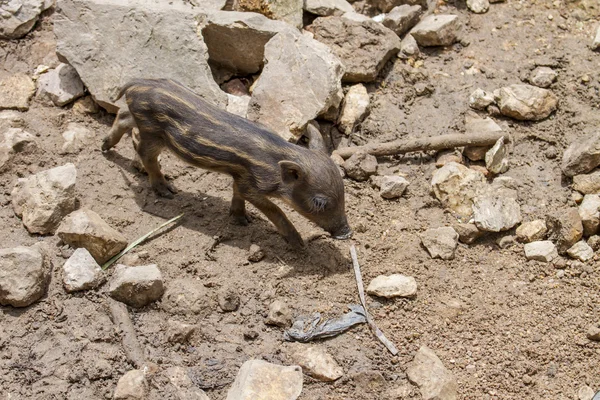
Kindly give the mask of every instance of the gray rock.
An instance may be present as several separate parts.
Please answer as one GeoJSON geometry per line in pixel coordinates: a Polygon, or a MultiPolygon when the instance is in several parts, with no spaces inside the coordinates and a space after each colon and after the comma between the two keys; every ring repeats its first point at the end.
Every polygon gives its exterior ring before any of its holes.
{"type": "Polygon", "coordinates": [[[393,31],[399,36],[401,37],[418,23],[422,12],[421,6],[417,5],[413,5],[413,6],[405,4],[400,6],[395,7],[383,18],[382,24],[393,31]]]}
{"type": "Polygon", "coordinates": [[[285,139],[294,141],[303,136],[307,123],[333,107],[337,107],[342,99],[341,78],[344,73],[344,67],[334,54],[324,45],[306,36],[289,31],[277,34],[266,44],[265,57],[266,64],[253,90],[248,112],[248,118],[268,126],[285,139]]]}
{"type": "Polygon", "coordinates": [[[169,282],[162,298],[162,306],[163,310],[170,314],[189,315],[196,315],[205,316],[210,312],[211,306],[210,298],[206,288],[199,280],[181,279],[176,279],[169,282]]]}
{"type": "Polygon", "coordinates": [[[588,245],[596,252],[596,251],[600,250],[600,236],[598,235],[592,235],[594,236],[590,236],[587,241],[588,245]]]}
{"type": "Polygon", "coordinates": [[[146,306],[150,303],[160,299],[165,291],[161,272],[155,264],[144,266],[128,267],[119,263],[115,268],[111,278],[108,291],[111,297],[132,307],[138,308],[146,306]]]}
{"type": "Polygon", "coordinates": [[[240,304],[240,297],[237,291],[232,287],[225,287],[220,290],[217,295],[218,304],[222,311],[228,312],[237,310],[240,304]]]}
{"type": "Polygon", "coordinates": [[[467,223],[459,223],[452,226],[459,235],[459,241],[466,244],[472,244],[485,233],[480,231],[475,224],[467,223]]]}
{"type": "Polygon", "coordinates": [[[0,110],[7,109],[14,109],[22,111],[27,111],[29,108],[29,102],[35,92],[35,85],[32,79],[26,74],[17,73],[0,80],[0,110]]]}
{"type": "Polygon", "coordinates": [[[84,96],[84,86],[75,68],[67,64],[61,63],[58,67],[43,74],[38,79],[38,87],[37,96],[41,99],[57,106],[63,106],[70,103],[80,97],[84,96]]]}
{"type": "Polygon", "coordinates": [[[597,29],[596,34],[591,46],[592,50],[599,50],[600,48],[600,25],[597,29]]]}
{"type": "Polygon", "coordinates": [[[253,262],[258,262],[262,260],[265,256],[265,255],[262,249],[258,245],[254,244],[253,243],[250,247],[248,257],[247,256],[248,261],[253,262]]]}
{"type": "Polygon", "coordinates": [[[38,300],[45,294],[49,278],[51,267],[51,262],[44,248],[40,246],[33,246],[29,247],[19,246],[14,248],[0,249],[0,305],[10,305],[14,307],[25,307],[30,305],[38,300]]]}
{"type": "Polygon", "coordinates": [[[555,82],[557,78],[557,73],[552,68],[546,67],[537,67],[532,73],[530,79],[530,83],[538,87],[544,88],[548,88],[551,84],[555,82]]]}
{"type": "Polygon", "coordinates": [[[485,110],[487,107],[495,102],[493,94],[487,92],[480,88],[477,88],[469,97],[469,106],[474,109],[479,110],[485,110]]]}
{"type": "Polygon", "coordinates": [[[510,229],[521,222],[522,218],[519,205],[515,198],[505,196],[501,193],[497,193],[495,190],[491,190],[486,193],[475,198],[473,202],[473,216],[474,222],[478,229],[490,232],[498,232],[510,229]]]}
{"type": "Polygon", "coordinates": [[[209,398],[204,391],[196,387],[196,386],[190,378],[187,369],[183,367],[174,366],[168,368],[165,372],[165,374],[169,380],[170,384],[176,388],[177,392],[177,399],[182,400],[209,400],[209,398]]]}
{"type": "Polygon", "coordinates": [[[600,193],[600,169],[589,174],[581,174],[573,176],[573,189],[584,194],[596,194],[600,193]]]}
{"type": "Polygon", "coordinates": [[[394,175],[392,176],[385,176],[381,177],[380,182],[380,197],[387,199],[392,199],[400,197],[405,191],[410,182],[403,177],[394,175]]]}
{"type": "Polygon", "coordinates": [[[565,175],[571,177],[575,175],[588,173],[598,166],[600,163],[600,131],[577,140],[569,145],[563,156],[561,168],[565,175]]]}
{"type": "Polygon", "coordinates": [[[461,26],[457,15],[445,15],[439,14],[437,15],[430,15],[422,19],[410,32],[420,46],[426,47],[435,46],[448,46],[453,44],[458,38],[461,26]]]}
{"type": "Polygon", "coordinates": [[[284,22],[272,20],[260,14],[245,12],[215,12],[208,15],[202,26],[202,33],[203,39],[207,46],[211,64],[219,68],[224,69],[233,75],[248,75],[257,73],[262,69],[264,64],[265,46],[277,33],[290,30],[290,26],[284,22]]]}
{"type": "Polygon", "coordinates": [[[578,400],[594,400],[593,398],[596,392],[593,389],[586,385],[584,385],[579,388],[578,393],[578,400]]]}
{"type": "Polygon", "coordinates": [[[558,253],[555,245],[550,241],[536,241],[525,244],[524,247],[525,255],[528,260],[535,260],[543,262],[549,262],[558,257],[558,253]]]}
{"type": "Polygon", "coordinates": [[[417,352],[413,361],[408,364],[407,371],[408,379],[419,387],[423,400],[454,400],[458,398],[457,392],[458,386],[454,376],[449,370],[445,368],[442,362],[432,350],[423,345],[417,352]]]}
{"type": "Polygon", "coordinates": [[[63,266],[63,284],[67,292],[72,292],[84,290],[93,289],[97,287],[104,282],[105,277],[101,268],[88,251],[83,248],[78,248],[68,259],[63,266]]]}
{"type": "Polygon", "coordinates": [[[301,395],[303,381],[302,372],[300,366],[282,366],[270,363],[260,360],[248,360],[242,366],[234,382],[228,392],[226,400],[249,400],[264,399],[295,400],[301,395]]]}
{"type": "Polygon", "coordinates": [[[374,81],[383,67],[391,57],[397,54],[400,48],[400,39],[393,31],[372,20],[358,22],[342,17],[318,17],[307,29],[313,33],[316,40],[324,43],[331,48],[334,54],[341,60],[345,67],[344,82],[370,82],[374,81]]]}
{"type": "Polygon", "coordinates": [[[141,370],[130,370],[119,379],[113,397],[114,400],[142,400],[147,398],[148,384],[144,372],[141,370]]]}
{"type": "Polygon", "coordinates": [[[347,175],[351,178],[357,181],[366,181],[372,175],[376,174],[378,166],[377,159],[373,156],[360,151],[354,154],[344,162],[343,167],[347,175]]]}
{"type": "Polygon", "coordinates": [[[486,187],[486,182],[483,174],[468,168],[461,164],[450,162],[434,172],[431,184],[435,195],[442,205],[455,213],[461,218],[466,220],[470,219],[473,213],[473,199],[485,191],[486,187]]]}
{"type": "Polygon", "coordinates": [[[505,145],[505,141],[504,137],[501,137],[490,150],[487,151],[485,157],[486,167],[490,172],[494,174],[498,174],[506,172],[509,168],[508,161],[506,158],[505,159],[507,150],[505,145]]]}
{"type": "Polygon", "coordinates": [[[414,297],[417,293],[417,283],[413,277],[400,274],[393,274],[388,276],[382,275],[378,276],[371,281],[366,290],[368,294],[376,296],[388,298],[401,297],[414,297]]]}
{"type": "Polygon", "coordinates": [[[564,254],[571,247],[583,237],[583,227],[581,219],[577,209],[572,208],[567,210],[557,210],[548,214],[546,218],[546,223],[549,233],[549,240],[553,241],[556,244],[559,254],[564,254]]]}
{"type": "Polygon", "coordinates": [[[246,118],[248,113],[248,109],[251,98],[250,96],[239,96],[227,94],[228,101],[226,109],[230,113],[246,118]]]}
{"type": "MultiPolygon", "coordinates": [[[[492,119],[488,117],[482,118],[474,112],[470,111],[465,115],[465,133],[478,133],[497,132],[501,132],[503,129],[492,119]]],[[[478,159],[485,159],[483,157],[478,159]]]]}
{"type": "Polygon", "coordinates": [[[351,134],[356,124],[361,122],[367,114],[369,109],[370,101],[369,95],[365,86],[361,84],[357,84],[350,87],[344,99],[338,121],[338,126],[340,130],[347,135],[351,134]]]}
{"type": "Polygon", "coordinates": [[[74,210],[76,205],[75,184],[77,172],[73,164],[69,163],[62,166],[40,172],[27,178],[18,179],[11,194],[13,209],[16,215],[22,218],[23,223],[29,232],[43,234],[53,233],[60,223],[64,216],[74,210]]]}
{"type": "Polygon", "coordinates": [[[81,79],[97,103],[111,112],[116,112],[117,108],[113,99],[124,84],[135,78],[169,78],[177,80],[217,106],[225,108],[227,99],[214,80],[207,62],[208,52],[198,33],[198,21],[204,15],[185,2],[149,2],[141,0],[122,1],[118,0],[58,0],[57,7],[58,12],[54,15],[54,30],[57,40],[57,54],[76,69],[81,79]]]}
{"type": "Polygon", "coordinates": [[[342,15],[342,17],[352,21],[358,22],[362,22],[367,21],[372,19],[367,16],[356,12],[347,12],[342,15]]]}
{"type": "Polygon", "coordinates": [[[302,367],[304,373],[320,381],[329,382],[335,381],[343,376],[343,370],[331,355],[320,346],[314,346],[300,345],[292,356],[295,363],[302,367]]]}
{"type": "Polygon", "coordinates": [[[61,149],[61,154],[67,154],[78,153],[82,149],[87,146],[94,137],[94,133],[84,125],[76,122],[72,122],[67,125],[66,130],[62,134],[65,141],[61,149]]]}
{"type": "Polygon", "coordinates": [[[548,90],[525,84],[515,84],[500,89],[494,93],[495,98],[500,110],[503,115],[519,120],[527,120],[538,121],[546,118],[557,109],[558,103],[558,98],[554,93],[548,90]]]}
{"type": "Polygon", "coordinates": [[[546,224],[544,220],[535,220],[533,221],[525,222],[520,225],[516,230],[516,235],[518,240],[525,243],[529,243],[535,241],[539,241],[544,239],[547,233],[547,229],[546,224]]]}
{"type": "Polygon", "coordinates": [[[432,258],[439,258],[443,260],[450,260],[454,258],[454,254],[458,244],[459,234],[451,227],[439,227],[441,228],[428,229],[420,235],[421,241],[423,245],[427,250],[432,258]]]}
{"type": "Polygon", "coordinates": [[[280,300],[275,300],[270,306],[268,315],[265,321],[266,325],[273,325],[286,328],[291,325],[292,315],[291,310],[287,304],[280,300]]]}
{"type": "Polygon", "coordinates": [[[571,247],[567,250],[567,254],[571,257],[579,260],[585,262],[591,260],[594,256],[594,250],[584,241],[580,241],[576,243],[571,247]]]}
{"type": "Polygon", "coordinates": [[[53,1],[49,0],[11,0],[0,2],[0,39],[18,39],[26,35],[34,26],[38,20],[41,13],[53,5],[53,1]]]}
{"type": "Polygon", "coordinates": [[[272,19],[283,21],[296,28],[300,29],[303,25],[303,10],[304,0],[279,0],[275,1],[271,0],[233,0],[233,11],[250,11],[260,13],[265,15],[272,19]]]}
{"type": "Polygon", "coordinates": [[[403,5],[419,5],[424,9],[428,7],[427,0],[372,0],[371,3],[378,9],[383,13],[388,13],[394,8],[403,5]]]}
{"type": "Polygon", "coordinates": [[[436,167],[440,168],[447,164],[451,162],[462,164],[463,162],[463,158],[460,150],[454,149],[450,150],[442,150],[437,153],[436,158],[436,167]]]}
{"type": "Polygon", "coordinates": [[[417,42],[411,34],[407,34],[402,40],[400,46],[400,51],[402,55],[416,57],[420,56],[420,51],[417,42]]]}
{"type": "Polygon", "coordinates": [[[75,248],[83,247],[89,251],[96,261],[101,265],[117,254],[127,246],[128,242],[124,236],[106,223],[98,214],[91,210],[87,209],[80,209],[68,215],[59,226],[57,230],[57,234],[62,241],[75,248]]]}
{"type": "Polygon", "coordinates": [[[167,333],[167,339],[169,343],[186,343],[197,328],[193,325],[187,324],[177,321],[169,320],[166,335],[167,333]]]}
{"type": "Polygon", "coordinates": [[[466,4],[470,11],[477,14],[481,14],[487,12],[489,8],[489,1],[487,0],[467,0],[466,4]]]}
{"type": "Polygon", "coordinates": [[[583,233],[585,237],[587,237],[596,234],[600,225],[600,195],[596,194],[589,194],[584,196],[583,200],[579,206],[578,210],[582,221],[583,227],[583,233]]]}
{"type": "Polygon", "coordinates": [[[599,323],[589,327],[587,333],[587,338],[594,341],[600,341],[600,323],[599,323]]]}
{"type": "Polygon", "coordinates": [[[355,12],[351,4],[344,0],[304,0],[304,10],[310,13],[315,14],[321,16],[340,16],[346,13],[351,13],[355,12]]]}
{"type": "Polygon", "coordinates": [[[12,152],[29,152],[33,150],[38,147],[37,142],[35,136],[24,130],[20,128],[9,128],[4,134],[4,140],[1,146],[6,146],[7,149],[12,152]]]}
{"type": "Polygon", "coordinates": [[[90,95],[77,99],[73,105],[72,110],[80,114],[95,114],[99,112],[99,106],[94,101],[90,95]]]}

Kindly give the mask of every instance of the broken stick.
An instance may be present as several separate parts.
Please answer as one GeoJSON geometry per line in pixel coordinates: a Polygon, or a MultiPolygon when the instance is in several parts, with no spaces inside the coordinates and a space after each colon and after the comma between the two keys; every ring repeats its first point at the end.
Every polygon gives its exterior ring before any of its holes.
{"type": "Polygon", "coordinates": [[[108,298],[109,305],[108,305],[112,320],[119,330],[121,335],[123,349],[129,361],[138,368],[141,368],[146,362],[143,350],[137,339],[137,336],[126,306],[122,303],[108,298]]]}
{"type": "Polygon", "coordinates": [[[338,155],[345,159],[349,158],[354,154],[361,151],[374,156],[387,156],[400,154],[417,151],[425,151],[449,149],[466,146],[493,146],[500,138],[504,136],[507,142],[508,136],[506,132],[499,131],[497,132],[471,133],[463,134],[450,134],[424,138],[415,138],[402,140],[398,140],[386,143],[379,143],[353,147],[348,147],[335,150],[333,153],[338,155]]]}

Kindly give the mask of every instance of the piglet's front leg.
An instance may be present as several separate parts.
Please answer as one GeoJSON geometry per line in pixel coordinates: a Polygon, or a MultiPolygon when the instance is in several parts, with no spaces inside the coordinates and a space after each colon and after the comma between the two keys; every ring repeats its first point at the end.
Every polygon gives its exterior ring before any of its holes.
{"type": "Polygon", "coordinates": [[[276,227],[279,233],[285,237],[289,244],[296,248],[302,248],[306,246],[301,236],[280,208],[264,196],[253,196],[246,199],[262,212],[276,227]]]}

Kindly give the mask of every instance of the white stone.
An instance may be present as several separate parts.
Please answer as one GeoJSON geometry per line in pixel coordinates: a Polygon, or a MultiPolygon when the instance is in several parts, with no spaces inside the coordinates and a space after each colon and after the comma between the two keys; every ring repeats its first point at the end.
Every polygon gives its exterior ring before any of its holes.
{"type": "Polygon", "coordinates": [[[4,134],[4,140],[3,145],[5,146],[13,152],[19,152],[31,150],[37,147],[37,142],[35,136],[24,130],[20,128],[9,128],[4,134]]]}
{"type": "Polygon", "coordinates": [[[37,96],[43,100],[47,100],[57,106],[63,106],[70,103],[80,97],[84,96],[84,86],[75,69],[71,66],[67,64],[61,63],[57,68],[43,74],[38,79],[38,89],[37,96]]]}
{"type": "Polygon", "coordinates": [[[370,101],[369,95],[365,86],[361,84],[356,84],[349,89],[344,99],[338,123],[339,129],[347,135],[351,134],[356,124],[362,121],[366,115],[369,109],[370,101]]]}
{"type": "Polygon", "coordinates": [[[22,218],[23,223],[29,232],[43,234],[53,233],[65,215],[72,211],[76,205],[75,186],[77,171],[73,164],[69,163],[62,166],[40,172],[27,178],[19,178],[11,194],[12,198],[12,204],[15,214],[22,218]]]}
{"type": "Polygon", "coordinates": [[[19,246],[14,248],[0,249],[0,305],[10,305],[14,307],[26,307],[38,300],[44,295],[49,279],[50,268],[51,268],[50,260],[43,248],[36,246],[29,247],[19,246]]]}
{"type": "Polygon", "coordinates": [[[382,275],[378,276],[371,281],[366,290],[368,294],[386,298],[403,297],[414,297],[417,293],[417,283],[413,277],[400,274],[393,274],[388,276],[382,275]]]}
{"type": "Polygon", "coordinates": [[[545,262],[549,262],[558,257],[558,253],[555,245],[551,241],[545,240],[547,241],[536,241],[529,243],[525,244],[524,249],[526,258],[529,260],[535,260],[545,262]]]}
{"type": "Polygon", "coordinates": [[[434,352],[426,346],[422,346],[416,354],[414,359],[407,367],[407,373],[408,379],[419,387],[423,400],[454,400],[458,399],[458,386],[455,378],[451,372],[443,364],[434,352]]]}
{"type": "Polygon", "coordinates": [[[420,46],[428,47],[431,46],[448,46],[454,43],[457,39],[461,26],[457,15],[447,15],[439,14],[437,15],[430,15],[422,19],[410,32],[420,46]]]}
{"type": "Polygon", "coordinates": [[[593,258],[594,254],[593,249],[583,240],[576,243],[570,248],[567,250],[567,254],[571,257],[579,260],[583,262],[589,261],[593,258]]]}
{"type": "Polygon", "coordinates": [[[297,366],[282,366],[270,363],[260,360],[248,360],[242,365],[234,382],[228,392],[226,400],[255,400],[259,399],[296,400],[300,395],[302,390],[303,380],[301,367],[297,366]]]}
{"type": "Polygon", "coordinates": [[[424,246],[427,250],[432,258],[439,258],[443,260],[450,260],[454,258],[455,250],[458,244],[459,234],[451,227],[442,227],[427,230],[421,234],[421,240],[424,246]]]}
{"type": "Polygon", "coordinates": [[[590,387],[586,385],[584,385],[579,388],[578,393],[578,400],[594,400],[593,398],[596,392],[590,387]]]}
{"type": "Polygon", "coordinates": [[[355,12],[351,4],[344,0],[304,0],[304,10],[310,13],[322,16],[329,16],[331,15],[340,16],[346,13],[351,13],[355,12]]]}
{"type": "Polygon", "coordinates": [[[592,43],[592,50],[599,50],[600,48],[600,25],[597,29],[595,37],[592,43]]]}
{"type": "Polygon", "coordinates": [[[575,175],[588,173],[598,166],[600,163],[600,131],[577,139],[572,142],[564,153],[563,156],[561,168],[565,175],[571,177],[575,175]]]}
{"type": "Polygon", "coordinates": [[[410,182],[403,177],[394,175],[392,176],[383,176],[380,181],[380,197],[387,199],[392,199],[400,197],[405,191],[410,182]]]}
{"type": "Polygon", "coordinates": [[[503,173],[507,171],[509,166],[506,158],[506,154],[507,150],[504,141],[505,141],[504,137],[500,137],[491,149],[487,151],[485,157],[486,167],[490,172],[494,174],[498,174],[503,173]]]}
{"type": "Polygon", "coordinates": [[[582,221],[583,227],[583,234],[587,237],[596,234],[600,225],[600,195],[596,194],[588,194],[584,196],[583,200],[579,206],[578,210],[582,221]]]}
{"type": "Polygon", "coordinates": [[[504,193],[499,193],[492,189],[486,193],[475,198],[473,202],[473,220],[478,229],[491,232],[498,232],[510,229],[521,222],[522,218],[519,205],[515,198],[505,196],[504,193]]]}
{"type": "Polygon", "coordinates": [[[475,91],[473,91],[469,97],[469,106],[474,109],[479,110],[484,110],[490,105],[494,103],[494,97],[492,93],[489,93],[478,87],[475,91]]]}
{"type": "Polygon", "coordinates": [[[477,14],[481,14],[487,12],[489,8],[489,0],[467,0],[466,4],[470,11],[477,14]]]}
{"type": "Polygon", "coordinates": [[[34,26],[38,20],[41,13],[53,5],[53,0],[7,0],[0,2],[0,39],[18,39],[26,35],[34,26]]]}
{"type": "Polygon", "coordinates": [[[400,46],[400,51],[399,56],[402,54],[406,56],[410,56],[417,57],[420,55],[420,51],[417,42],[411,34],[406,34],[402,40],[400,46]]]}
{"type": "Polygon", "coordinates": [[[90,143],[91,139],[94,137],[94,133],[84,125],[76,122],[72,122],[67,125],[66,130],[62,134],[65,141],[61,149],[61,154],[65,154],[76,153],[78,152],[90,143]]]}
{"type": "Polygon", "coordinates": [[[21,111],[27,111],[29,108],[29,102],[35,92],[35,84],[29,76],[21,73],[17,73],[0,80],[0,110],[7,109],[15,109],[21,111]]]}
{"type": "Polygon", "coordinates": [[[329,382],[335,381],[343,376],[343,370],[331,355],[320,346],[314,346],[300,345],[292,357],[295,363],[302,367],[304,373],[315,378],[320,381],[329,382]]]}
{"type": "Polygon", "coordinates": [[[265,323],[269,325],[274,325],[287,328],[291,325],[292,316],[290,308],[286,303],[281,300],[276,300],[271,303],[269,308],[269,312],[267,317],[265,323]]]}
{"type": "Polygon", "coordinates": [[[581,174],[573,176],[573,189],[583,194],[596,194],[600,193],[600,170],[597,170],[589,174],[581,174]]]}
{"type": "Polygon", "coordinates": [[[226,110],[231,113],[245,118],[247,117],[248,108],[251,97],[249,96],[239,96],[228,94],[227,93],[228,101],[226,110]]]}
{"type": "Polygon", "coordinates": [[[552,69],[548,67],[538,67],[532,72],[531,76],[530,81],[533,85],[543,88],[548,88],[551,84],[555,82],[557,78],[557,73],[552,69]]]}
{"type": "Polygon", "coordinates": [[[468,168],[461,164],[450,162],[435,171],[433,175],[431,184],[436,198],[441,202],[443,206],[454,212],[460,217],[466,220],[470,219],[473,213],[473,199],[477,196],[483,193],[486,188],[486,182],[483,174],[468,168]]]}
{"type": "Polygon", "coordinates": [[[142,400],[147,398],[148,383],[142,370],[130,370],[119,379],[113,398],[115,400],[142,400]]]}
{"type": "Polygon", "coordinates": [[[528,243],[535,241],[543,240],[547,233],[547,229],[546,224],[544,220],[535,220],[533,221],[525,222],[520,225],[516,230],[517,239],[522,242],[528,243]]]}
{"type": "Polygon", "coordinates": [[[351,21],[359,22],[363,22],[371,19],[367,16],[353,11],[354,12],[347,12],[342,15],[342,17],[351,21]]]}
{"type": "Polygon", "coordinates": [[[105,279],[102,269],[87,250],[79,247],[63,265],[64,278],[63,276],[63,284],[67,292],[71,292],[97,288],[105,279]]]}
{"type": "Polygon", "coordinates": [[[529,120],[538,121],[546,118],[558,108],[558,98],[554,93],[548,90],[525,84],[514,84],[495,91],[494,96],[502,114],[506,116],[519,120],[529,120]]]}
{"type": "Polygon", "coordinates": [[[393,8],[389,13],[385,15],[382,21],[383,25],[394,31],[397,35],[401,37],[409,30],[418,23],[422,12],[421,6],[404,4],[393,8]]]}
{"type": "MultiPolygon", "coordinates": [[[[233,11],[249,11],[266,15],[271,19],[283,21],[295,28],[301,29],[303,25],[303,10],[304,0],[235,0],[233,3],[233,11]]],[[[195,0],[200,2],[203,0],[195,0]]]]}
{"type": "Polygon", "coordinates": [[[161,272],[155,264],[133,267],[128,267],[120,264],[115,267],[108,290],[111,297],[132,307],[139,308],[148,304],[161,298],[164,292],[164,287],[161,272]]]}

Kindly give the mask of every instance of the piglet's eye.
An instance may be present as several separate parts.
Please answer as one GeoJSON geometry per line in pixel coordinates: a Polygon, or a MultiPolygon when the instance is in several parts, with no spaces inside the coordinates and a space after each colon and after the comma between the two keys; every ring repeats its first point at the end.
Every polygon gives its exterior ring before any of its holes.
{"type": "Polygon", "coordinates": [[[312,198],[312,201],[313,211],[323,211],[325,208],[327,204],[327,199],[323,197],[317,196],[316,196],[312,198]]]}

